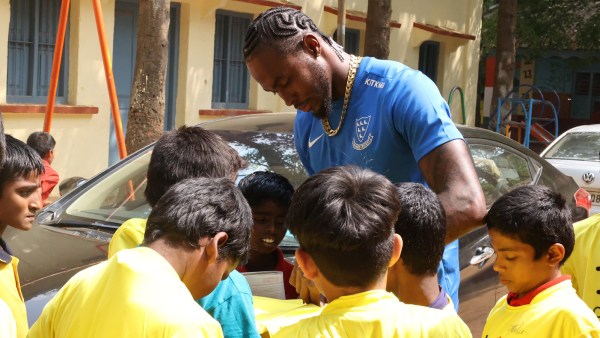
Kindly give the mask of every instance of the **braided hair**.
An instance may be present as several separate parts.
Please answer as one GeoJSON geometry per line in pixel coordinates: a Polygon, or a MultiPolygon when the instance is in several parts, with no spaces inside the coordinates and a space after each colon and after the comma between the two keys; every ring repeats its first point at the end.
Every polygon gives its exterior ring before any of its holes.
{"type": "Polygon", "coordinates": [[[312,20],[302,12],[292,8],[283,7],[278,7],[272,8],[260,14],[251,24],[246,33],[243,51],[245,60],[249,58],[259,45],[268,43],[282,53],[293,53],[301,46],[301,42],[303,37],[302,32],[311,32],[316,33],[327,42],[334,51],[340,60],[343,61],[343,49],[328,36],[321,32],[312,20]]]}

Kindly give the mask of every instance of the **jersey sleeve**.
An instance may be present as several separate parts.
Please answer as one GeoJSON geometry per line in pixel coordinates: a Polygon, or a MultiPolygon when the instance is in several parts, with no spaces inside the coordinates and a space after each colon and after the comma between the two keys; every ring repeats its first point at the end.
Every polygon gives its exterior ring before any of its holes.
{"type": "Polygon", "coordinates": [[[410,146],[414,157],[417,162],[433,150],[450,141],[463,138],[451,118],[449,107],[441,95],[437,87],[430,79],[420,72],[411,70],[403,70],[400,79],[393,88],[390,96],[394,98],[391,102],[392,118],[395,128],[405,139],[410,146]]]}
{"type": "Polygon", "coordinates": [[[44,307],[42,312],[29,331],[27,337],[30,338],[36,338],[57,337],[57,331],[59,331],[61,327],[60,319],[65,317],[64,313],[61,313],[65,302],[68,302],[72,290],[77,288],[80,279],[85,270],[83,270],[72,277],[44,307]]]}
{"type": "Polygon", "coordinates": [[[27,337],[31,338],[54,337],[54,334],[52,330],[52,317],[54,310],[54,304],[56,296],[45,306],[43,311],[37,320],[33,325],[29,331],[27,337]]]}

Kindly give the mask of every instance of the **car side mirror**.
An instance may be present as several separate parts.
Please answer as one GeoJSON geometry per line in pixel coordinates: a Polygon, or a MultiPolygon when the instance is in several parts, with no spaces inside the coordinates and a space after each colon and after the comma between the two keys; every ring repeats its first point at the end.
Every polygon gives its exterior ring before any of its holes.
{"type": "Polygon", "coordinates": [[[471,258],[470,263],[472,265],[477,265],[479,269],[481,269],[489,259],[493,256],[495,252],[493,248],[486,246],[482,246],[484,247],[478,247],[475,251],[475,255],[471,258]]]}

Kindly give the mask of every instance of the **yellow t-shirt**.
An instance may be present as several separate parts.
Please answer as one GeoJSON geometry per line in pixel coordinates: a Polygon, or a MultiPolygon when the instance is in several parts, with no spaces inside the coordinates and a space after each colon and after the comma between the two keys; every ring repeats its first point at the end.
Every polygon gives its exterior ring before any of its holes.
{"type": "Polygon", "coordinates": [[[16,325],[18,338],[23,338],[27,336],[29,326],[28,325],[26,310],[23,296],[21,291],[17,267],[19,261],[16,257],[12,257],[11,261],[7,262],[0,259],[0,299],[4,301],[7,304],[11,311],[16,325]]]}
{"type": "Polygon", "coordinates": [[[220,325],[198,305],[171,265],[158,252],[146,247],[139,247],[129,250],[123,250],[107,261],[81,271],[72,278],[45,307],[40,317],[30,330],[29,337],[91,338],[138,337],[223,337],[220,325]]]}
{"type": "Polygon", "coordinates": [[[0,299],[0,337],[5,338],[16,338],[17,336],[16,327],[16,323],[11,311],[6,302],[0,299]]]}
{"type": "Polygon", "coordinates": [[[290,326],[285,327],[278,331],[273,337],[345,337],[349,338],[378,337],[392,338],[397,337],[413,338],[418,337],[472,337],[468,328],[456,313],[414,305],[401,303],[392,293],[381,290],[373,290],[339,298],[326,305],[318,316],[304,319],[290,326]]]}
{"type": "Polygon", "coordinates": [[[258,333],[262,336],[271,336],[282,328],[296,323],[302,319],[318,315],[323,308],[313,304],[303,304],[302,299],[284,299],[286,300],[257,296],[253,296],[254,311],[256,316],[256,324],[258,333]]]}
{"type": "Polygon", "coordinates": [[[146,226],[147,219],[134,218],[126,221],[116,230],[109,244],[108,253],[109,260],[113,255],[122,250],[125,249],[135,248],[143,242],[146,226]]]}
{"type": "Polygon", "coordinates": [[[483,330],[482,337],[493,338],[514,338],[540,338],[600,337],[600,323],[593,313],[577,295],[571,285],[570,280],[565,280],[537,294],[529,305],[513,306],[508,304],[505,296],[500,299],[490,313],[483,330]]]}
{"type": "Polygon", "coordinates": [[[575,236],[575,246],[571,255],[561,269],[562,273],[571,275],[572,284],[578,295],[582,298],[589,308],[593,310],[598,318],[600,318],[600,213],[574,224],[575,236]]]}

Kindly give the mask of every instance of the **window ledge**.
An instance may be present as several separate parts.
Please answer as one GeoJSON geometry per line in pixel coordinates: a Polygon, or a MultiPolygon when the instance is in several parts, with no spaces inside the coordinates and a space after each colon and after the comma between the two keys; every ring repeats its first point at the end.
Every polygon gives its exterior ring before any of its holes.
{"type": "MultiPolygon", "coordinates": [[[[45,114],[46,110],[46,104],[0,104],[0,112],[5,113],[17,113],[21,114],[24,113],[45,114]]],[[[98,107],[92,106],[70,105],[55,105],[54,110],[54,114],[68,114],[85,115],[98,114],[98,107]]]]}
{"type": "Polygon", "coordinates": [[[271,111],[265,110],[238,109],[202,109],[198,111],[200,116],[237,116],[241,115],[254,114],[271,113],[271,111]]]}

